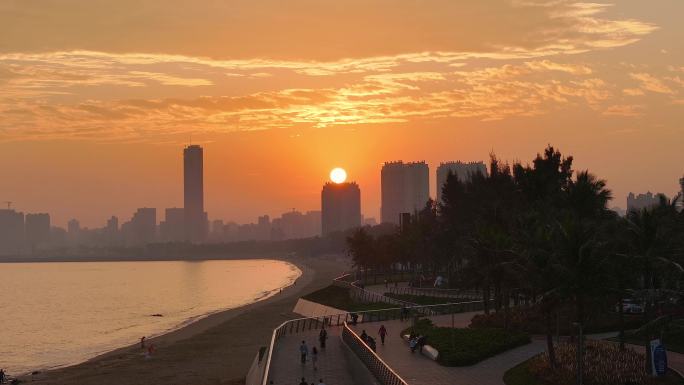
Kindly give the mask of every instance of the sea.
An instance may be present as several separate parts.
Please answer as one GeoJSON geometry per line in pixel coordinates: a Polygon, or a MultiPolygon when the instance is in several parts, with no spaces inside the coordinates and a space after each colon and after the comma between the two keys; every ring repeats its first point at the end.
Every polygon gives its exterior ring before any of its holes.
{"type": "Polygon", "coordinates": [[[103,353],[138,342],[142,336],[152,337],[174,330],[213,313],[242,306],[270,297],[291,284],[302,274],[294,264],[275,260],[211,260],[200,261],[68,262],[42,263],[0,263],[0,368],[13,375],[77,364],[103,353]]]}

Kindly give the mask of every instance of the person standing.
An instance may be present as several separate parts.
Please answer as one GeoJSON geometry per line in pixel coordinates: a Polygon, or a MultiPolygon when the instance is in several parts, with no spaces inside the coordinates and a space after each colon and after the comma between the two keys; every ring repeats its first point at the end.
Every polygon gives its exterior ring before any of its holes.
{"type": "Polygon", "coordinates": [[[313,369],[316,370],[317,370],[317,366],[318,352],[317,348],[314,346],[312,349],[312,359],[313,369]]]}
{"type": "Polygon", "coordinates": [[[382,324],[378,332],[379,335],[381,339],[381,343],[383,346],[385,342],[385,338],[387,334],[387,330],[384,325],[385,324],[382,324]]]}
{"type": "Polygon", "coordinates": [[[325,328],[322,328],[319,334],[319,340],[321,349],[325,349],[326,345],[326,341],[328,337],[327,334],[327,332],[325,328]]]}
{"type": "Polygon", "coordinates": [[[4,383],[5,381],[5,373],[3,369],[0,369],[0,384],[4,383]]]}
{"type": "Polygon", "coordinates": [[[141,350],[145,351],[145,342],[146,338],[144,335],[142,338],[141,336],[140,342],[140,346],[141,350]]]}
{"type": "Polygon", "coordinates": [[[299,349],[300,351],[300,355],[301,363],[304,364],[305,364],[308,353],[308,347],[305,341],[302,341],[302,342],[299,349]]]}

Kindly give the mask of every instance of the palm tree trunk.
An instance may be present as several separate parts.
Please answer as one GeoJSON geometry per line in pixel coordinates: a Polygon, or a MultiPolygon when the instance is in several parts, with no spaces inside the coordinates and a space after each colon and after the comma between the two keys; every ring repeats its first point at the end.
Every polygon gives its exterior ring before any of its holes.
{"type": "Polygon", "coordinates": [[[546,328],[546,333],[547,351],[548,351],[550,367],[554,370],[557,366],[556,361],[555,351],[553,342],[552,321],[551,312],[546,310],[545,314],[546,328]]]}

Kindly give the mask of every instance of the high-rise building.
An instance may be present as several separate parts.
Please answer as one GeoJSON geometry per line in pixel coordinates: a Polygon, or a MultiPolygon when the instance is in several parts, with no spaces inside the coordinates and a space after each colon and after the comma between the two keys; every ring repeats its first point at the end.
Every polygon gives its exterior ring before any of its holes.
{"type": "Polygon", "coordinates": [[[208,232],[208,223],[206,214],[204,210],[203,177],[203,148],[197,145],[190,145],[184,149],[184,199],[185,221],[185,230],[186,240],[193,242],[201,242],[205,240],[208,232]]]}
{"type": "Polygon", "coordinates": [[[11,209],[0,209],[0,255],[13,255],[20,254],[24,241],[24,214],[11,209]]]}
{"type": "Polygon", "coordinates": [[[635,196],[635,194],[631,192],[628,194],[627,201],[627,212],[636,211],[646,208],[652,207],[658,205],[661,197],[667,198],[664,194],[660,193],[653,194],[650,191],[645,194],[639,194],[635,196]]]}
{"type": "Polygon", "coordinates": [[[35,250],[37,248],[46,246],[50,239],[50,218],[49,214],[43,213],[37,214],[26,214],[25,219],[25,233],[26,241],[31,250],[35,250]]]}
{"type": "Polygon", "coordinates": [[[80,223],[77,219],[70,219],[67,224],[67,239],[69,243],[75,245],[80,243],[81,234],[81,230],[80,223]]]}
{"type": "Polygon", "coordinates": [[[385,163],[381,171],[381,219],[382,223],[392,223],[399,224],[401,213],[412,213],[422,210],[429,199],[429,170],[428,165],[424,162],[418,162],[404,163],[400,161],[398,162],[389,162],[385,163]]]}
{"type": "Polygon", "coordinates": [[[680,198],[679,202],[680,208],[682,208],[684,211],[684,175],[683,177],[679,179],[680,187],[680,198]]]}
{"type": "Polygon", "coordinates": [[[441,163],[436,172],[436,201],[441,204],[442,198],[442,190],[446,182],[450,172],[458,177],[459,180],[466,181],[470,179],[472,175],[479,173],[483,175],[487,175],[487,169],[484,162],[468,162],[466,163],[458,161],[445,162],[441,163]]]}
{"type": "Polygon", "coordinates": [[[361,215],[360,192],[359,186],[354,182],[347,182],[345,183],[327,183],[323,186],[321,197],[322,209],[321,213],[322,233],[324,236],[338,231],[342,231],[361,226],[361,215]]]}
{"type": "Polygon", "coordinates": [[[162,240],[166,242],[180,242],[186,240],[186,235],[184,223],[185,223],[185,208],[167,208],[165,211],[165,220],[160,223],[160,235],[162,240]]]}
{"type": "Polygon", "coordinates": [[[112,216],[107,220],[106,225],[104,230],[105,240],[106,244],[111,245],[116,245],[119,241],[119,222],[118,217],[112,216]]]}

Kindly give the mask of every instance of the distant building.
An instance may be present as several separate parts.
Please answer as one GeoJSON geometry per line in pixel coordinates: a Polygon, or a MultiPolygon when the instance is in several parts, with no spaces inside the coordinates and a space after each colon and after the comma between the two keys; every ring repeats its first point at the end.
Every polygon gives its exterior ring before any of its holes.
{"type": "Polygon", "coordinates": [[[310,211],[302,213],[293,209],[292,211],[282,214],[282,216],[273,221],[271,234],[278,239],[297,239],[314,237],[321,234],[321,211],[310,211]]]}
{"type": "Polygon", "coordinates": [[[359,186],[353,182],[347,182],[345,183],[326,183],[322,189],[321,200],[322,235],[328,235],[334,232],[346,230],[361,226],[361,215],[360,192],[359,186]]]}
{"type": "Polygon", "coordinates": [[[26,241],[31,251],[41,247],[45,247],[50,241],[50,231],[51,227],[49,214],[43,213],[37,214],[26,214],[25,219],[25,233],[26,241]]]}
{"type": "Polygon", "coordinates": [[[441,204],[442,200],[442,190],[447,180],[447,178],[450,172],[458,177],[462,181],[466,181],[470,179],[472,175],[479,173],[483,175],[487,175],[487,169],[484,162],[468,162],[466,163],[458,161],[442,162],[436,170],[436,201],[441,204]]]}
{"type": "Polygon", "coordinates": [[[185,228],[186,240],[193,242],[202,242],[206,239],[208,231],[208,222],[204,207],[203,180],[203,148],[197,145],[192,145],[184,148],[184,198],[185,220],[185,228]]]}
{"type": "Polygon", "coordinates": [[[113,216],[107,220],[106,225],[104,229],[104,240],[107,245],[113,246],[118,244],[120,239],[119,234],[119,221],[117,216],[113,216]]]}
{"type": "Polygon", "coordinates": [[[24,214],[11,209],[0,209],[0,255],[17,255],[21,253],[24,242],[24,236],[25,232],[24,223],[24,214]]]}
{"type": "Polygon", "coordinates": [[[627,201],[627,212],[636,211],[646,208],[658,205],[661,197],[667,198],[664,194],[660,193],[654,194],[649,191],[645,194],[639,194],[635,196],[635,194],[631,192],[628,194],[627,201]]]}
{"type": "Polygon", "coordinates": [[[362,222],[364,226],[376,226],[377,224],[377,222],[375,218],[373,217],[369,217],[371,218],[363,218],[362,222]]]}
{"type": "Polygon", "coordinates": [[[429,170],[428,165],[424,162],[420,162],[404,163],[400,161],[398,162],[389,162],[385,163],[381,171],[381,219],[382,223],[391,223],[400,224],[400,213],[412,213],[422,210],[429,199],[429,170]]]}
{"type": "Polygon", "coordinates": [[[684,175],[683,177],[679,179],[680,187],[680,198],[679,202],[680,208],[684,209],[684,175]]]}
{"type": "Polygon", "coordinates": [[[138,246],[147,244],[156,241],[156,235],[157,225],[155,208],[139,208],[134,214],[131,220],[122,225],[122,232],[127,245],[130,246],[138,246]]]}
{"type": "Polygon", "coordinates": [[[69,244],[75,245],[80,243],[81,234],[81,230],[80,223],[77,219],[70,219],[67,224],[67,239],[69,244]]]}
{"type": "Polygon", "coordinates": [[[186,235],[184,223],[185,223],[185,208],[167,208],[165,211],[165,220],[160,223],[160,236],[162,241],[167,242],[181,242],[186,239],[186,235]]]}

